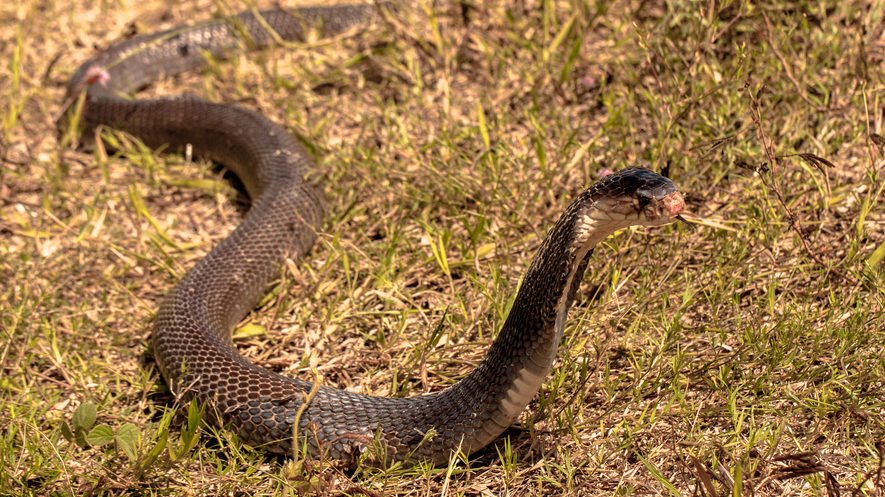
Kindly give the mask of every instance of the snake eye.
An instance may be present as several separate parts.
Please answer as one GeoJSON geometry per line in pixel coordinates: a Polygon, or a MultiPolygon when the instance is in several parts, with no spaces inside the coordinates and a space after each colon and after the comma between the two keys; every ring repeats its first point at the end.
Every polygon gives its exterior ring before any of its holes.
{"type": "Polygon", "coordinates": [[[651,201],[651,196],[649,192],[642,190],[637,191],[638,209],[640,211],[646,207],[651,201]]]}

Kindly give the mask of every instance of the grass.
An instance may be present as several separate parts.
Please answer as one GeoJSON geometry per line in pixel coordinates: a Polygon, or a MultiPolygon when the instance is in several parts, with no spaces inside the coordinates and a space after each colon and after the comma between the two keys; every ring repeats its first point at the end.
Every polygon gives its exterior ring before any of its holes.
{"type": "Polygon", "coordinates": [[[156,154],[117,134],[119,153],[82,152],[57,141],[52,120],[60,108],[64,83],[81,61],[116,39],[244,8],[239,2],[72,2],[23,0],[0,5],[0,382],[0,494],[19,495],[759,495],[882,495],[885,490],[885,208],[885,34],[885,6],[876,2],[711,1],[517,2],[511,8],[475,2],[464,18],[459,4],[426,5],[353,36],[232,57],[202,73],[162,82],[145,94],[191,93],[257,108],[298,134],[318,160],[316,177],[327,193],[329,213],[323,236],[307,260],[291,262],[280,282],[236,333],[241,352],[263,367],[308,378],[317,370],[325,384],[379,395],[411,395],[444,388],[474,368],[502,323],[520,276],[561,209],[603,170],[642,164],[671,172],[699,226],[621,231],[597,250],[572,312],[555,368],[518,426],[469,459],[454,459],[448,467],[362,468],[347,474],[326,461],[277,459],[238,443],[230,433],[172,419],[172,402],[151,361],[147,338],[159,302],[185,272],[241,219],[233,191],[216,170],[178,155],[156,154]]]}

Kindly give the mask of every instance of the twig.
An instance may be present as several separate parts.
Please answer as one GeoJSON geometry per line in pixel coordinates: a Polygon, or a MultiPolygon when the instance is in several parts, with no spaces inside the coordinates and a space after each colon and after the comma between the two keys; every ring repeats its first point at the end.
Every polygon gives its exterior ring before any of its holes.
{"type": "Polygon", "coordinates": [[[797,217],[787,204],[785,200],[779,185],[777,171],[777,158],[774,152],[772,141],[765,131],[762,125],[762,118],[758,101],[755,95],[751,90],[749,80],[744,86],[751,100],[752,117],[757,129],[757,135],[765,151],[769,170],[770,181],[766,179],[766,174],[760,174],[760,177],[765,185],[774,192],[778,202],[786,214],[791,227],[799,237],[804,249],[811,259],[820,265],[826,268],[824,263],[812,250],[809,242],[807,238],[800,228],[797,217]]]}

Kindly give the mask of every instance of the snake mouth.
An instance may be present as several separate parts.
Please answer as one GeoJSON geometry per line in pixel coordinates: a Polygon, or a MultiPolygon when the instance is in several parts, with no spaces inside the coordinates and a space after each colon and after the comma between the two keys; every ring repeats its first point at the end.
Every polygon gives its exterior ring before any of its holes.
{"type": "Polygon", "coordinates": [[[636,223],[648,226],[658,226],[668,224],[681,219],[681,213],[684,209],[685,205],[683,194],[669,184],[666,192],[656,192],[650,196],[647,192],[640,192],[638,199],[638,219],[636,223]]]}

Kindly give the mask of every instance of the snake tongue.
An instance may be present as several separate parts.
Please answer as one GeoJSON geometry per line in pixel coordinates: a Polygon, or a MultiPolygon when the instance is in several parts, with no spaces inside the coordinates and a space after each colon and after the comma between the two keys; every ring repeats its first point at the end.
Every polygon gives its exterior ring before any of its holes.
{"type": "Polygon", "coordinates": [[[681,215],[676,215],[675,218],[682,223],[689,229],[691,230],[695,230],[696,228],[695,223],[689,221],[681,215]]]}

